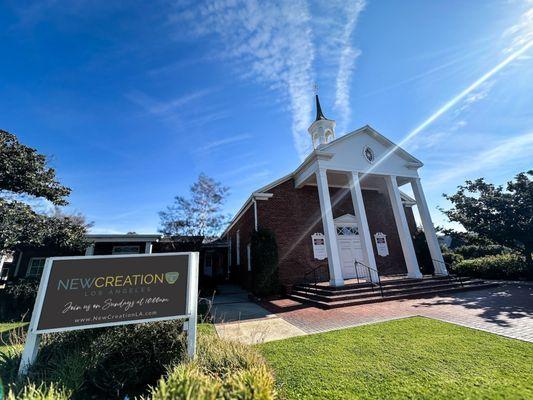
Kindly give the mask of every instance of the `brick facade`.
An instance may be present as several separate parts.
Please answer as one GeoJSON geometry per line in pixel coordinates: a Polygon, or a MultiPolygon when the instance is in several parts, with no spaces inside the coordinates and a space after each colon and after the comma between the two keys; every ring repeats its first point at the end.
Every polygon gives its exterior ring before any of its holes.
{"type": "MultiPolygon", "coordinates": [[[[323,228],[317,187],[307,186],[296,190],[292,178],[267,191],[274,196],[268,200],[257,200],[258,227],[271,229],[276,235],[279,257],[279,276],[281,284],[287,287],[302,281],[306,272],[321,265],[327,266],[327,260],[320,261],[313,258],[311,235],[316,232],[323,233],[323,228]]],[[[390,202],[386,193],[363,190],[363,197],[378,269],[381,275],[406,273],[406,268],[390,202]],[[385,257],[377,256],[373,235],[377,232],[386,233],[390,256],[385,257]]],[[[252,204],[226,234],[226,238],[232,241],[232,271],[240,275],[239,282],[246,284],[249,278],[246,272],[246,246],[250,240],[250,235],[254,228],[254,209],[252,204]],[[240,266],[236,265],[236,231],[240,231],[240,266]]],[[[330,188],[330,193],[334,218],[347,214],[354,214],[350,190],[341,188],[330,188]]],[[[413,232],[416,226],[411,208],[405,207],[407,217],[411,231],[413,232]]]]}

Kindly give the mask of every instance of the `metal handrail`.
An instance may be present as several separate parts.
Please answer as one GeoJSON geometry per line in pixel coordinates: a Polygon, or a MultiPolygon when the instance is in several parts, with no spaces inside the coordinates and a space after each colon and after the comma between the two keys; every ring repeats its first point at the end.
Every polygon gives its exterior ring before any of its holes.
{"type": "Polygon", "coordinates": [[[448,272],[447,276],[450,283],[452,283],[452,277],[458,280],[460,284],[461,287],[464,287],[463,281],[459,275],[454,275],[450,274],[449,270],[452,265],[448,263],[443,260],[433,259],[433,258],[430,260],[435,261],[444,264],[445,267],[447,268],[448,272]]]}
{"type": "MultiPolygon", "coordinates": [[[[321,268],[325,268],[325,265],[320,265],[304,273],[304,281],[307,285],[308,288],[310,284],[307,278],[310,274],[313,274],[313,286],[316,290],[316,287],[318,283],[317,270],[319,270],[321,268]]],[[[307,287],[306,289],[306,295],[308,292],[307,287]]]]}
{"type": "Polygon", "coordinates": [[[383,288],[381,282],[381,281],[377,268],[374,268],[364,264],[357,260],[354,261],[355,265],[355,270],[358,283],[359,283],[359,278],[358,274],[357,267],[358,264],[368,269],[368,275],[371,285],[372,283],[372,292],[374,289],[373,285],[377,285],[380,289],[381,297],[385,297],[384,295],[383,288]],[[373,270],[376,274],[378,278],[378,282],[376,284],[372,279],[371,271],[372,272],[373,270]]]}

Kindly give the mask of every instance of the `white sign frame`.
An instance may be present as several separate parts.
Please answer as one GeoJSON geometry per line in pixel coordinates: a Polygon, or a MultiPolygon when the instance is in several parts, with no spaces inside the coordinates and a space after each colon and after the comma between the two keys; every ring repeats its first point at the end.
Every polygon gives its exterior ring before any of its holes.
{"type": "Polygon", "coordinates": [[[315,234],[311,235],[313,250],[313,257],[318,260],[322,260],[327,259],[326,239],[324,234],[322,233],[313,233],[315,234]],[[315,239],[319,239],[323,240],[324,245],[316,245],[315,243],[315,239]],[[323,253],[321,248],[320,253],[316,250],[323,247],[323,253]]]}
{"type": "Polygon", "coordinates": [[[51,257],[46,259],[37,294],[30,322],[18,372],[19,376],[25,375],[37,356],[41,335],[45,333],[53,333],[86,329],[151,322],[184,319],[188,321],[182,327],[187,333],[187,342],[188,354],[191,359],[195,358],[196,352],[198,288],[199,270],[199,252],[173,252],[171,253],[150,253],[114,255],[81,256],[51,257]],[[110,322],[54,329],[36,330],[39,321],[53,262],[57,260],[76,260],[142,257],[154,257],[175,256],[178,255],[188,255],[188,275],[186,301],[187,314],[183,315],[116,322],[110,322]]]}
{"type": "Polygon", "coordinates": [[[381,232],[377,232],[374,236],[378,255],[382,257],[385,257],[389,255],[389,252],[387,240],[387,235],[381,232]],[[383,243],[379,243],[379,239],[383,239],[384,241],[383,243]]]}

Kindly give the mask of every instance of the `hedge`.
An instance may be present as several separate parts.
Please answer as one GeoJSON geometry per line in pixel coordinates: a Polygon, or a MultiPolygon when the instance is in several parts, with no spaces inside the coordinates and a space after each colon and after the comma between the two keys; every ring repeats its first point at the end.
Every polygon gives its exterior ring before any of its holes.
{"type": "Polygon", "coordinates": [[[267,296],[279,293],[281,288],[278,275],[278,250],[275,236],[272,231],[265,229],[260,229],[252,233],[251,242],[252,276],[252,291],[259,296],[267,296]]]}
{"type": "Polygon", "coordinates": [[[79,399],[108,399],[141,398],[146,400],[211,399],[271,400],[276,398],[273,374],[265,361],[256,348],[239,343],[221,339],[210,329],[200,326],[198,332],[197,357],[192,363],[184,351],[180,322],[170,321],[110,328],[87,330],[45,336],[42,350],[25,380],[17,381],[16,372],[20,359],[21,347],[11,347],[10,351],[0,354],[0,372],[9,394],[8,399],[41,400],[74,398],[79,399]]]}
{"type": "Polygon", "coordinates": [[[523,258],[514,254],[501,254],[503,255],[488,256],[461,261],[454,266],[452,270],[455,274],[466,276],[490,279],[532,279],[533,277],[530,269],[523,258]]]}

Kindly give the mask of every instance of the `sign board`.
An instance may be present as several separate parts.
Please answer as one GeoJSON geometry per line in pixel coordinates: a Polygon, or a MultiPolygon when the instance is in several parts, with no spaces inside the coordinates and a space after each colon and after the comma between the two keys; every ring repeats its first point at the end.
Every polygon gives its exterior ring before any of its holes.
{"type": "Polygon", "coordinates": [[[389,255],[388,245],[387,244],[386,236],[383,232],[379,232],[374,235],[376,244],[377,251],[380,256],[384,257],[389,255]]]}
{"type": "Polygon", "coordinates": [[[320,233],[316,233],[311,236],[312,240],[314,258],[319,260],[323,260],[327,258],[327,255],[325,243],[325,238],[324,234],[320,233]]]}
{"type": "Polygon", "coordinates": [[[153,254],[65,257],[48,258],[42,275],[19,372],[23,374],[34,360],[37,353],[39,338],[41,334],[100,327],[178,319],[188,319],[189,355],[194,358],[196,327],[196,316],[198,277],[198,253],[162,253],[153,254]]]}

